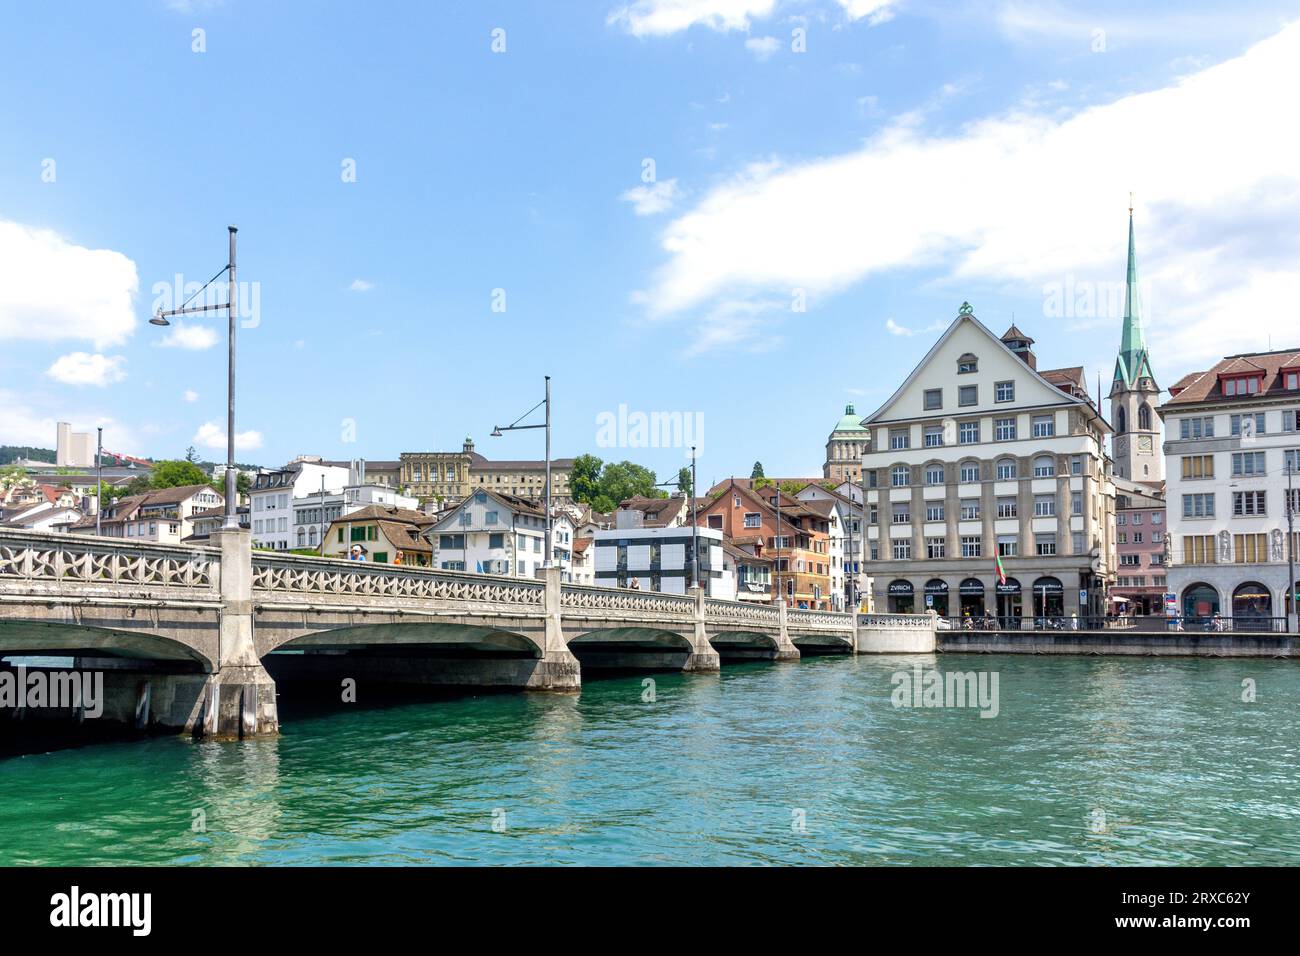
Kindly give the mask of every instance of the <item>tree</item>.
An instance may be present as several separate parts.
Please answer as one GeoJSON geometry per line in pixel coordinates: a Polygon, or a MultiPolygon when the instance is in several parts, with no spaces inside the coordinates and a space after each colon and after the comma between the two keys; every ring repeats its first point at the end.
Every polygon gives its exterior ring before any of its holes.
{"type": "Polygon", "coordinates": [[[643,466],[625,460],[621,462],[606,464],[602,470],[599,483],[600,495],[616,504],[622,501],[636,496],[658,498],[667,497],[667,493],[656,488],[656,474],[643,466]]]}
{"type": "Polygon", "coordinates": [[[690,469],[686,466],[679,469],[677,481],[677,487],[682,494],[688,497],[692,496],[693,492],[693,486],[690,469]]]}
{"type": "Polygon", "coordinates": [[[209,476],[195,464],[189,461],[163,460],[154,465],[150,484],[157,489],[191,485],[209,484],[210,480],[209,476]]]}
{"type": "Polygon", "coordinates": [[[751,480],[760,479],[765,478],[763,467],[760,461],[756,461],[751,472],[751,480]]]}
{"type": "Polygon", "coordinates": [[[774,484],[773,480],[765,477],[766,476],[761,476],[752,481],[752,488],[756,490],[762,489],[770,486],[774,484]]]}
{"type": "Polygon", "coordinates": [[[784,494],[792,497],[807,487],[807,483],[794,481],[785,481],[780,483],[780,491],[784,494]]]}
{"type": "Polygon", "coordinates": [[[185,461],[192,463],[198,463],[198,458],[197,453],[194,447],[192,445],[187,448],[185,456],[185,461]]]}
{"type": "Polygon", "coordinates": [[[574,459],[570,475],[570,491],[575,502],[593,504],[600,491],[600,480],[603,463],[601,459],[591,454],[583,454],[574,459]]]}
{"type": "Polygon", "coordinates": [[[104,485],[103,490],[103,504],[106,506],[117,499],[133,495],[143,494],[153,489],[149,479],[143,476],[136,476],[127,482],[114,485],[104,485]]]}
{"type": "MultiPolygon", "coordinates": [[[[247,495],[251,492],[253,485],[252,478],[247,473],[239,472],[236,477],[236,490],[238,495],[247,495]]],[[[224,487],[221,491],[224,495],[224,487]]]]}

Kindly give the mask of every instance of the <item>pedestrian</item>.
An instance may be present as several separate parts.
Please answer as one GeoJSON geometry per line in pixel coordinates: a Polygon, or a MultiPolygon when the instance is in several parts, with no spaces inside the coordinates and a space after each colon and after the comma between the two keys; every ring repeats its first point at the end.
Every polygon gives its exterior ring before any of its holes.
{"type": "Polygon", "coordinates": [[[367,561],[360,545],[353,545],[351,551],[350,560],[364,562],[367,561]]]}
{"type": "Polygon", "coordinates": [[[404,556],[402,551],[398,550],[395,555],[394,564],[399,566],[403,564],[403,558],[404,556]]]}
{"type": "Polygon", "coordinates": [[[632,590],[640,590],[639,577],[634,576],[629,579],[628,587],[632,590]]]}

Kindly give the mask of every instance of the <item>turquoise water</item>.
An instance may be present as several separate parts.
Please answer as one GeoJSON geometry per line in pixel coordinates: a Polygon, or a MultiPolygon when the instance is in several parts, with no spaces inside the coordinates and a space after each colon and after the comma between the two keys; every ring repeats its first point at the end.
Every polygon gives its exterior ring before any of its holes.
{"type": "Polygon", "coordinates": [[[579,696],[495,695],[288,719],[278,739],[237,743],[195,743],[174,737],[0,760],[0,864],[1300,864],[1300,666],[1284,661],[945,656],[940,669],[997,672],[1000,714],[989,720],[973,709],[896,709],[890,676],[916,659],[834,658],[728,667],[719,675],[656,675],[656,701],[644,703],[642,677],[590,681],[579,696]],[[1242,703],[1242,679],[1256,681],[1257,702],[1242,703]],[[203,811],[207,832],[194,832],[195,811],[203,811]]]}

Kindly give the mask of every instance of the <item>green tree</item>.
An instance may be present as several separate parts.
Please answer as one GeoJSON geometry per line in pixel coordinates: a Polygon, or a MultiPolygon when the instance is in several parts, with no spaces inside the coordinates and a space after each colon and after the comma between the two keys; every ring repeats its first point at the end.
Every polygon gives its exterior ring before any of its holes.
{"type": "Polygon", "coordinates": [[[198,463],[198,458],[197,453],[194,447],[192,445],[187,448],[185,456],[185,461],[192,463],[198,463]]]}
{"type": "Polygon", "coordinates": [[[751,480],[760,479],[765,478],[763,467],[760,461],[756,461],[753,466],[751,473],[751,480]]]}
{"type": "Polygon", "coordinates": [[[768,487],[774,484],[773,480],[764,476],[760,476],[752,481],[752,488],[756,490],[768,487]]]}
{"type": "Polygon", "coordinates": [[[601,459],[591,454],[584,454],[575,458],[570,475],[570,491],[575,502],[591,504],[595,507],[595,500],[600,494],[600,482],[603,463],[601,459]]]}
{"type": "Polygon", "coordinates": [[[166,460],[156,463],[152,471],[151,486],[159,489],[189,485],[208,484],[210,480],[209,476],[195,464],[189,461],[166,460]]]}
{"type": "Polygon", "coordinates": [[[105,485],[103,489],[103,501],[105,505],[124,497],[132,495],[142,494],[152,489],[150,479],[144,476],[137,476],[126,482],[114,485],[105,485]]]}
{"type": "Polygon", "coordinates": [[[651,497],[667,497],[667,493],[655,487],[657,479],[654,472],[642,466],[625,460],[617,463],[609,463],[604,466],[599,483],[600,495],[616,504],[634,496],[651,497]]]}
{"type": "MultiPolygon", "coordinates": [[[[236,486],[237,494],[246,495],[250,493],[253,486],[253,482],[251,476],[243,472],[239,472],[236,477],[236,486]]],[[[221,490],[224,495],[224,487],[221,490]]]]}
{"type": "Polygon", "coordinates": [[[780,489],[784,495],[793,496],[807,487],[807,483],[788,480],[780,483],[780,489]]]}
{"type": "Polygon", "coordinates": [[[687,467],[683,467],[679,469],[677,481],[677,486],[684,496],[690,497],[693,493],[693,485],[691,475],[691,470],[687,467]]]}

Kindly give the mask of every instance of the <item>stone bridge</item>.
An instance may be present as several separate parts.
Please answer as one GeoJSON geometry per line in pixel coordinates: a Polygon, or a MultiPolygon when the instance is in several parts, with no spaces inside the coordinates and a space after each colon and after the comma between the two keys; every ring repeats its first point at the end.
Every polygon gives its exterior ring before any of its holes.
{"type": "Polygon", "coordinates": [[[210,547],[163,546],[110,539],[0,529],[0,657],[45,655],[74,656],[79,668],[104,670],[114,717],[141,725],[175,726],[212,735],[269,733],[277,729],[275,677],[437,685],[510,686],[542,690],[578,690],[584,670],[658,669],[717,670],[724,659],[797,660],[804,653],[851,653],[855,648],[853,615],[708,599],[700,591],[679,595],[562,584],[556,568],[530,580],[251,551],[248,532],[217,532],[210,547]]]}

